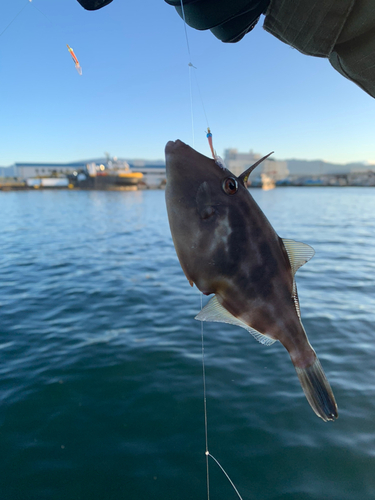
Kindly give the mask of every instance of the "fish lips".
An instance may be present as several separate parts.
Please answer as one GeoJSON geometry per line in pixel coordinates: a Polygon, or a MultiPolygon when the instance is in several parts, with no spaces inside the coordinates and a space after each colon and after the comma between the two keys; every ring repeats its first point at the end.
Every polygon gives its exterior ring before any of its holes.
{"type": "Polygon", "coordinates": [[[165,154],[166,156],[174,153],[179,147],[184,146],[188,147],[187,146],[186,144],[179,140],[175,140],[177,141],[168,141],[168,142],[165,147],[165,154]]]}
{"type": "Polygon", "coordinates": [[[172,176],[174,170],[181,168],[180,162],[184,156],[188,151],[188,146],[179,140],[174,141],[170,141],[166,144],[165,149],[166,167],[166,171],[167,179],[172,176]],[[183,150],[186,148],[186,152],[183,150]]]}

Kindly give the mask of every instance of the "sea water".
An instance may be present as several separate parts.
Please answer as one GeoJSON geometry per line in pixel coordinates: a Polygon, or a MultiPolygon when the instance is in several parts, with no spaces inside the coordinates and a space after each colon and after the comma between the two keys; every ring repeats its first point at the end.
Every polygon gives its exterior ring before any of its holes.
{"type": "MultiPolygon", "coordinates": [[[[200,309],[200,294],[190,287],[180,268],[171,239],[162,191],[115,192],[30,191],[0,193],[0,500],[194,500],[207,498],[201,348],[201,325],[193,319],[200,309]]],[[[209,449],[230,475],[244,500],[375,500],[375,188],[297,188],[287,187],[270,191],[250,190],[280,236],[306,242],[314,247],[317,255],[296,274],[303,322],[335,394],[339,408],[339,420],[325,423],[312,413],[287,353],[279,342],[268,348],[257,343],[245,330],[224,324],[204,323],[209,449]]],[[[211,500],[235,500],[236,494],[216,464],[210,459],[211,500]]]]}

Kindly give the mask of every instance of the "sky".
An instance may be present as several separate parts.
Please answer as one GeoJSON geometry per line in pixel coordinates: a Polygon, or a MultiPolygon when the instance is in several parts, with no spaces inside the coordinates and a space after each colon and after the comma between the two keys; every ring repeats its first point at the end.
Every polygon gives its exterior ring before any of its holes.
{"type": "Polygon", "coordinates": [[[105,152],[120,158],[163,159],[166,141],[180,139],[204,154],[210,155],[205,133],[209,124],[217,153],[223,156],[225,148],[236,148],[241,152],[254,151],[264,155],[273,150],[275,159],[320,159],[336,163],[362,161],[375,162],[375,140],[374,99],[334,70],[328,60],[303,55],[264,31],[262,18],[255,29],[237,44],[223,44],[208,31],[199,31],[187,28],[191,57],[189,58],[183,22],[174,9],[162,0],[116,0],[99,11],[85,11],[76,0],[1,0],[0,9],[0,60],[0,166],[8,166],[16,162],[70,162],[105,156],[105,152]],[[82,66],[82,77],[77,72],[65,44],[72,46],[82,66]],[[191,94],[188,62],[198,68],[191,70],[191,94]],[[22,11],[7,29],[3,31],[24,6],[22,11]]]}

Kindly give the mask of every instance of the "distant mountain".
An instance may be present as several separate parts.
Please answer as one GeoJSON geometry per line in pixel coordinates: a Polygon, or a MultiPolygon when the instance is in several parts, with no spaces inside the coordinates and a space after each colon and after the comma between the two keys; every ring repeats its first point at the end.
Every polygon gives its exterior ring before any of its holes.
{"type": "MultiPolygon", "coordinates": [[[[165,160],[151,160],[137,159],[121,158],[117,158],[116,162],[126,162],[133,168],[137,168],[151,166],[158,166],[165,167],[165,160]]],[[[98,165],[107,163],[107,158],[95,158],[91,159],[81,160],[81,163],[87,164],[94,163],[98,165]]],[[[113,158],[110,159],[114,162],[113,158]]]]}
{"type": "Polygon", "coordinates": [[[290,159],[286,160],[290,176],[291,175],[299,175],[299,176],[335,174],[347,174],[354,171],[372,170],[375,171],[375,165],[367,165],[360,162],[356,163],[340,164],[329,163],[322,160],[313,160],[309,161],[307,160],[290,159]]]}

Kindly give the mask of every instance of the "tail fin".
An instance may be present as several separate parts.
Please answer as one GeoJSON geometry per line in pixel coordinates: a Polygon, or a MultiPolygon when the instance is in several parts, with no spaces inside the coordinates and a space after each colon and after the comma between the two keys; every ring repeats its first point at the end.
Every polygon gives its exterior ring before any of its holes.
{"type": "Polygon", "coordinates": [[[315,361],[311,366],[304,368],[295,367],[297,374],[304,392],[309,403],[316,414],[325,421],[334,420],[338,417],[338,412],[336,402],[331,388],[318,358],[315,361]]]}

